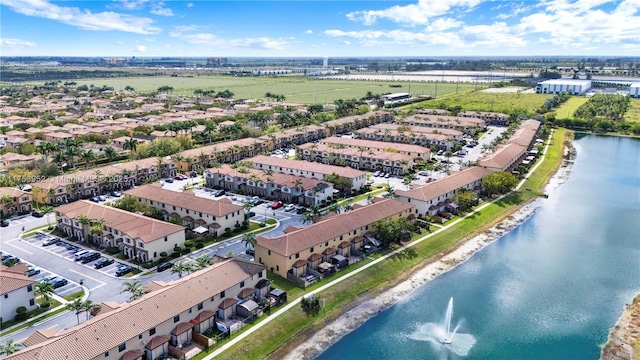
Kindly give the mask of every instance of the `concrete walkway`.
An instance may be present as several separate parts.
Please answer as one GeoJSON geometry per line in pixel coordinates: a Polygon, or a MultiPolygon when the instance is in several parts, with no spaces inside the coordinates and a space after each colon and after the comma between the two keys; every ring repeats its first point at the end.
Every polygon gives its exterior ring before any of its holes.
{"type": "MultiPolygon", "coordinates": [[[[428,239],[456,225],[460,222],[498,201],[511,194],[510,192],[482,205],[466,215],[444,226],[439,229],[420,238],[385,255],[345,275],[322,286],[304,295],[317,294],[332,287],[349,278],[391,257],[428,239]]],[[[234,338],[204,358],[206,360],[211,360],[264,326],[268,324],[274,319],[281,315],[301,302],[302,297],[293,300],[258,324],[234,338]]],[[[520,188],[528,178],[529,174],[533,173],[544,160],[546,156],[551,140],[553,133],[552,129],[542,156],[540,160],[517,186],[516,191],[520,188]]]]}

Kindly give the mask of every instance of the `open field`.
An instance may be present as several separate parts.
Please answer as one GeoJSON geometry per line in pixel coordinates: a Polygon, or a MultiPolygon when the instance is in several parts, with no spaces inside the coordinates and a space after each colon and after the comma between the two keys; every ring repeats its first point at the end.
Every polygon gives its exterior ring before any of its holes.
{"type": "Polygon", "coordinates": [[[565,118],[573,118],[573,116],[578,107],[587,102],[590,99],[586,97],[578,97],[574,96],[570,98],[557,109],[554,111],[556,114],[556,118],[564,119],[565,118]]]}
{"type": "MultiPolygon", "coordinates": [[[[419,103],[414,106],[407,107],[407,109],[414,108],[444,108],[459,105],[465,110],[496,112],[508,114],[522,112],[526,112],[533,115],[536,109],[543,105],[546,100],[553,95],[543,94],[501,93],[489,93],[478,91],[465,93],[453,94],[439,98],[419,103]]],[[[437,91],[440,95],[440,86],[437,91]]]]}
{"type": "MultiPolygon", "coordinates": [[[[192,95],[194,89],[213,89],[218,92],[228,89],[234,93],[236,98],[263,98],[266,92],[286,95],[286,102],[310,104],[315,103],[330,103],[338,99],[360,98],[366,95],[367,91],[377,94],[401,92],[410,92],[416,96],[421,95],[434,95],[436,90],[436,83],[431,83],[368,81],[319,80],[297,76],[265,77],[243,77],[202,75],[191,77],[173,77],[169,76],[155,77],[136,77],[105,79],[97,79],[77,80],[78,85],[112,86],[116,91],[123,90],[127,86],[131,86],[138,92],[149,92],[157,90],[161,86],[167,85],[174,88],[173,94],[184,95],[192,95]],[[402,87],[390,87],[389,85],[399,85],[402,87]]],[[[468,91],[474,88],[473,84],[438,83],[437,88],[438,96],[451,93],[468,91]]]]}
{"type": "Polygon", "coordinates": [[[625,121],[632,122],[640,122],[640,99],[636,98],[631,98],[630,106],[624,117],[625,121]]]}

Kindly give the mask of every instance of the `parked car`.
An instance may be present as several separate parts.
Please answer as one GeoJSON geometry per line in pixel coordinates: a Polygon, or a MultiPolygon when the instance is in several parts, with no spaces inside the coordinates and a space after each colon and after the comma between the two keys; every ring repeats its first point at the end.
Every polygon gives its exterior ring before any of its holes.
{"type": "Polygon", "coordinates": [[[378,170],[379,171],[375,171],[372,175],[372,176],[376,177],[380,175],[380,171],[378,170]]]}
{"type": "Polygon", "coordinates": [[[417,173],[419,174],[418,175],[422,176],[426,176],[429,174],[425,171],[421,171],[417,173]]]}
{"type": "Polygon", "coordinates": [[[385,173],[384,178],[390,178],[391,176],[391,174],[389,173],[385,173]]]}
{"type": "Polygon", "coordinates": [[[216,197],[217,197],[221,196],[225,194],[225,190],[223,189],[219,189],[221,190],[217,190],[212,194],[216,197]]]}
{"type": "Polygon", "coordinates": [[[59,240],[61,239],[53,237],[55,238],[50,238],[45,241],[42,245],[43,246],[49,246],[57,243],[61,241],[59,240]]]}
{"type": "Polygon", "coordinates": [[[98,269],[102,268],[114,263],[114,260],[110,258],[103,257],[99,259],[94,265],[95,268],[98,269]]]}
{"type": "Polygon", "coordinates": [[[55,278],[50,281],[50,282],[53,288],[56,289],[64,286],[68,284],[68,280],[63,278],[55,278]]]}
{"type": "Polygon", "coordinates": [[[101,257],[100,253],[96,252],[90,252],[82,257],[81,262],[81,263],[86,264],[93,261],[98,259],[101,257]]]}
{"type": "Polygon", "coordinates": [[[295,207],[297,215],[298,214],[304,214],[302,213],[306,212],[306,208],[303,206],[299,205],[295,207]]]}
{"type": "Polygon", "coordinates": [[[9,221],[7,220],[1,220],[0,222],[0,226],[2,227],[6,227],[9,226],[9,221]]]}
{"type": "Polygon", "coordinates": [[[285,206],[284,209],[287,212],[293,211],[295,209],[295,205],[293,204],[289,204],[285,206]]]}
{"type": "Polygon", "coordinates": [[[256,216],[256,213],[252,211],[251,211],[247,213],[247,216],[250,218],[256,216]]]}
{"type": "Polygon", "coordinates": [[[11,264],[15,264],[20,262],[21,260],[18,258],[12,255],[4,255],[2,262],[3,265],[8,266],[11,264]]]}
{"type": "Polygon", "coordinates": [[[113,191],[115,192],[111,192],[111,196],[116,197],[121,197],[122,195],[122,193],[117,191],[113,191]]]}
{"type": "Polygon", "coordinates": [[[93,197],[90,199],[92,202],[96,202],[96,203],[100,202],[99,198],[97,197],[93,197]]]}
{"type": "Polygon", "coordinates": [[[97,197],[100,202],[103,202],[107,200],[107,198],[105,196],[101,195],[97,197]]]}
{"type": "Polygon", "coordinates": [[[444,150],[439,150],[437,153],[438,156],[440,156],[444,154],[444,150]]]}
{"type": "Polygon", "coordinates": [[[172,183],[175,181],[171,178],[166,178],[164,181],[167,183],[172,183]]]}
{"type": "Polygon", "coordinates": [[[127,265],[120,265],[122,266],[118,266],[116,270],[115,275],[119,277],[124,275],[134,270],[133,269],[131,266],[127,265]]]}
{"type": "Polygon", "coordinates": [[[282,201],[276,201],[274,202],[269,206],[273,209],[277,209],[283,206],[283,205],[282,201]]]}
{"type": "Polygon", "coordinates": [[[76,252],[74,255],[74,259],[75,261],[79,261],[87,254],[91,252],[87,250],[83,250],[76,252]]]}
{"type": "Polygon", "coordinates": [[[248,249],[244,252],[248,255],[251,256],[255,256],[255,250],[251,248],[249,249],[248,249]]]}
{"type": "Polygon", "coordinates": [[[31,267],[26,271],[25,275],[29,277],[39,274],[41,271],[40,269],[32,267],[31,267]]]}
{"type": "Polygon", "coordinates": [[[40,218],[44,216],[42,213],[36,210],[32,211],[31,215],[37,218],[40,218]]]}
{"type": "Polygon", "coordinates": [[[169,262],[165,262],[160,264],[157,266],[157,272],[161,272],[169,269],[173,267],[173,263],[169,262]]]}
{"type": "Polygon", "coordinates": [[[66,244],[65,248],[70,251],[74,251],[78,249],[79,249],[79,248],[72,244],[66,244]]]}
{"type": "Polygon", "coordinates": [[[258,196],[254,196],[250,198],[249,197],[249,201],[251,201],[254,205],[258,205],[262,203],[263,202],[258,196]]]}

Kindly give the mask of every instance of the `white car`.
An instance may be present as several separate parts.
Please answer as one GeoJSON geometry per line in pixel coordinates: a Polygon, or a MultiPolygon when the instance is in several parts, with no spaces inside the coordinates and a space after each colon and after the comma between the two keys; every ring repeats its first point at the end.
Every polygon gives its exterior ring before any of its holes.
{"type": "Polygon", "coordinates": [[[284,209],[287,212],[293,211],[295,209],[295,205],[293,204],[289,204],[285,206],[284,209]]]}

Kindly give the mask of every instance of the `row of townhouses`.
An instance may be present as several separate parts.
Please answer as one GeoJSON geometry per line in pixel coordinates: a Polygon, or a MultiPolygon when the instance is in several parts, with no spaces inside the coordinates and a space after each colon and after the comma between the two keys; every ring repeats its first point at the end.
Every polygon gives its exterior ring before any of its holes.
{"type": "Polygon", "coordinates": [[[4,216],[15,215],[21,213],[27,213],[33,211],[33,198],[31,193],[16,188],[4,187],[0,187],[0,215],[4,216]]]}
{"type": "Polygon", "coordinates": [[[473,135],[486,129],[486,124],[484,120],[479,118],[467,117],[446,116],[438,115],[423,114],[421,115],[414,115],[404,118],[399,118],[395,120],[395,123],[413,126],[431,127],[432,128],[457,130],[466,134],[473,135]]]}
{"type": "Polygon", "coordinates": [[[361,129],[355,131],[355,135],[359,138],[363,139],[387,142],[411,144],[448,151],[452,149],[457,144],[463,142],[463,133],[457,130],[440,128],[434,128],[418,126],[409,127],[405,125],[391,124],[380,124],[361,129]]]}
{"type": "Polygon", "coordinates": [[[540,122],[536,120],[527,120],[520,123],[517,129],[510,137],[505,144],[501,145],[491,153],[486,155],[479,159],[479,166],[495,171],[512,171],[528,157],[531,161],[537,154],[537,150],[533,149],[536,141],[536,136],[541,126],[540,122]]]}
{"type": "Polygon", "coordinates": [[[0,295],[2,303],[0,307],[0,316],[3,322],[14,319],[17,314],[16,310],[20,307],[25,307],[27,311],[31,311],[37,309],[37,305],[35,300],[35,281],[25,275],[28,268],[24,263],[19,263],[10,267],[0,264],[0,295]]]}
{"type": "Polygon", "coordinates": [[[181,279],[167,283],[153,281],[147,288],[151,291],[140,298],[127,303],[102,303],[94,317],[73,327],[60,330],[48,329],[38,330],[23,341],[26,348],[10,355],[5,359],[18,360],[51,359],[130,360],[157,359],[168,355],[178,359],[191,358],[214,342],[202,334],[214,328],[229,329],[241,321],[234,318],[256,317],[261,315],[265,302],[270,301],[270,282],[266,278],[266,270],[263,265],[235,258],[226,259],[214,257],[213,264],[181,279]]]}

